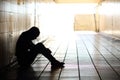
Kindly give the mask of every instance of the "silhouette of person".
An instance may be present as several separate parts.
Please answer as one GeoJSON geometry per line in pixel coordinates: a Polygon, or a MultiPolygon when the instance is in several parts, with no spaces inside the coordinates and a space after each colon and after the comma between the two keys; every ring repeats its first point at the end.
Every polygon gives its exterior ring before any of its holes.
{"type": "Polygon", "coordinates": [[[16,44],[16,52],[15,54],[17,58],[18,63],[21,67],[25,67],[26,68],[30,66],[33,62],[38,54],[42,54],[44,56],[51,62],[51,66],[54,67],[63,67],[64,63],[65,62],[61,62],[57,60],[51,55],[51,51],[50,49],[45,47],[42,43],[37,43],[36,45],[31,41],[37,38],[39,36],[40,32],[38,28],[34,26],[33,27],[26,31],[22,33],[18,39],[17,43],[16,44]]]}

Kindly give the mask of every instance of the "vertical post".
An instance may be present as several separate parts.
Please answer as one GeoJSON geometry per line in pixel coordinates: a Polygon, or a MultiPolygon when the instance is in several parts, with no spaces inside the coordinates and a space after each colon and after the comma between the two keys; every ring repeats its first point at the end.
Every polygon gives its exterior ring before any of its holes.
{"type": "Polygon", "coordinates": [[[98,24],[97,26],[98,21],[96,21],[100,19],[98,17],[99,15],[98,8],[100,4],[100,2],[95,8],[96,13],[95,11],[94,15],[94,19],[95,27],[95,31],[98,32],[100,31],[99,28],[98,24]]]}
{"type": "Polygon", "coordinates": [[[34,26],[36,26],[36,0],[34,0],[34,26]]]}
{"type": "Polygon", "coordinates": [[[94,14],[94,17],[95,29],[96,32],[99,32],[99,30],[97,26],[96,19],[96,14],[94,14]]]}

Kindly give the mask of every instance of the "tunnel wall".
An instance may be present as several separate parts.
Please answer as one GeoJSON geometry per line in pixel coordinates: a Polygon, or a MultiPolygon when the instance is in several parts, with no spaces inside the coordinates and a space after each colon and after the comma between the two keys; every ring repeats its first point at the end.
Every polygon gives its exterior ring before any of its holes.
{"type": "Polygon", "coordinates": [[[75,15],[74,26],[74,30],[77,31],[95,31],[95,25],[94,14],[77,14],[79,15],[75,15]]]}
{"type": "Polygon", "coordinates": [[[118,0],[104,0],[103,2],[98,5],[96,15],[97,28],[98,27],[100,32],[105,35],[109,35],[114,38],[120,38],[120,21],[119,23],[120,19],[120,9],[119,11],[120,7],[120,1],[118,0]]]}
{"type": "Polygon", "coordinates": [[[7,65],[15,59],[14,57],[15,51],[15,46],[17,39],[21,32],[25,30],[34,25],[34,0],[0,0],[0,68],[1,68],[7,65]],[[31,7],[32,5],[32,9],[31,7]]]}

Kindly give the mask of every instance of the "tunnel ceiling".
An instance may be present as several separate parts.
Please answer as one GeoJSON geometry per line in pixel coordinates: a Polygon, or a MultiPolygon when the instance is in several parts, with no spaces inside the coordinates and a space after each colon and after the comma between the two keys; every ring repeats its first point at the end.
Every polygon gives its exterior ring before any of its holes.
{"type": "Polygon", "coordinates": [[[100,1],[104,1],[102,0],[53,0],[57,3],[99,3],[100,1]]]}

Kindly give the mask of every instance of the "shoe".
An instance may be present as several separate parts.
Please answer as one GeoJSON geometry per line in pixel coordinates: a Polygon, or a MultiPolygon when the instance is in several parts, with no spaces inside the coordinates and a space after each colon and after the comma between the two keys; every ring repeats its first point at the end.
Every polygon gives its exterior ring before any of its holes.
{"type": "Polygon", "coordinates": [[[52,63],[51,62],[52,68],[63,68],[65,63],[63,62],[55,61],[57,62],[52,63]]]}

